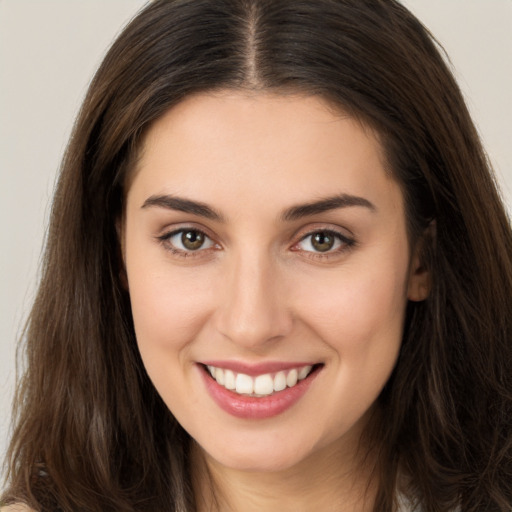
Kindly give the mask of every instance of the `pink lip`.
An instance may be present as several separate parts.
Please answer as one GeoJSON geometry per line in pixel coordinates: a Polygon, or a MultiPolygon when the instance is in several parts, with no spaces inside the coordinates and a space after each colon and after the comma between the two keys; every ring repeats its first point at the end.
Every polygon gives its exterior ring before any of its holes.
{"type": "MultiPolygon", "coordinates": [[[[240,395],[228,390],[216,382],[208,373],[202,365],[197,365],[201,373],[206,387],[211,397],[221,409],[233,416],[244,419],[264,419],[273,417],[282,413],[294,405],[308,390],[311,384],[320,371],[314,371],[306,378],[300,381],[294,386],[268,396],[260,398],[240,395]]],[[[233,367],[218,364],[218,367],[232,369],[233,367]]],[[[289,368],[296,368],[297,364],[286,367],[289,368]]],[[[271,373],[266,367],[264,373],[271,373]]],[[[279,369],[284,369],[281,365],[279,369]]],[[[217,366],[215,363],[211,366],[217,366]]],[[[234,365],[238,368],[241,366],[234,365]]]]}
{"type": "Polygon", "coordinates": [[[214,361],[202,361],[201,364],[208,366],[213,366],[217,368],[227,369],[237,373],[243,373],[250,376],[255,376],[268,373],[275,373],[288,370],[295,368],[299,369],[302,367],[310,365],[313,366],[314,363],[308,362],[277,362],[268,361],[270,362],[252,364],[235,361],[226,361],[216,360],[214,361]]]}

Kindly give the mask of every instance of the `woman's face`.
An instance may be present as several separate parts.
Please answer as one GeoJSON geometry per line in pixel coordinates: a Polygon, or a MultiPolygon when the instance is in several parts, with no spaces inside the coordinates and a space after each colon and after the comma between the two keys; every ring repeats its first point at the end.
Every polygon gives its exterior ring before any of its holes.
{"type": "Polygon", "coordinates": [[[147,134],[141,157],[128,191],[123,237],[123,250],[138,346],[149,376],[170,410],[212,461],[231,468],[268,471],[289,468],[326,450],[353,451],[371,409],[394,367],[400,347],[406,300],[420,298],[425,277],[410,255],[402,194],[398,183],[384,170],[381,149],[373,133],[354,119],[332,110],[320,98],[226,92],[191,96],[158,120],[147,134]]]}

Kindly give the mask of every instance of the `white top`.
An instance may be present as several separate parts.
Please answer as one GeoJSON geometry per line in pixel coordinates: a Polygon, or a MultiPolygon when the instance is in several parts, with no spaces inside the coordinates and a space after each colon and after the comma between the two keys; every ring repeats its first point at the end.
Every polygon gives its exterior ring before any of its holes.
{"type": "MultiPolygon", "coordinates": [[[[397,498],[398,504],[398,508],[397,512],[422,512],[423,509],[421,505],[415,507],[413,503],[407,498],[402,494],[398,494],[397,498]]],[[[460,506],[450,512],[461,512],[460,506]]],[[[451,511],[446,511],[449,512],[451,511]]]]}
{"type": "Polygon", "coordinates": [[[396,512],[421,512],[421,508],[415,507],[413,505],[409,499],[407,498],[402,494],[398,494],[397,498],[398,504],[398,511],[396,512]]]}

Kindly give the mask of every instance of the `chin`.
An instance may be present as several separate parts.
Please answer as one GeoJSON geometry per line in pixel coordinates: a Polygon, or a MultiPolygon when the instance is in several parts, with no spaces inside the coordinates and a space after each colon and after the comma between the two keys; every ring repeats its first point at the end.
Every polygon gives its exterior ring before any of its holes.
{"type": "Polygon", "coordinates": [[[238,471],[261,473],[272,473],[286,471],[298,465],[303,459],[300,454],[294,453],[260,453],[256,454],[252,453],[244,453],[222,454],[217,457],[213,457],[217,463],[225,467],[238,471]]]}
{"type": "Polygon", "coordinates": [[[300,464],[314,454],[318,448],[303,439],[285,439],[277,435],[270,439],[260,434],[258,440],[237,440],[231,439],[230,445],[200,446],[201,452],[206,453],[206,456],[222,466],[238,471],[253,472],[279,472],[288,470],[300,464]]]}

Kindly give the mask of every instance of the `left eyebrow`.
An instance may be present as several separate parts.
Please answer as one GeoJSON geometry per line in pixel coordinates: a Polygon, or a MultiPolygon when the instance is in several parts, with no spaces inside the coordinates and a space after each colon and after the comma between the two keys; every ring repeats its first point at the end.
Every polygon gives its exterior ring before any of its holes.
{"type": "Polygon", "coordinates": [[[294,206],[284,211],[281,217],[282,221],[291,221],[298,220],[305,217],[326,212],[335,209],[351,207],[363,207],[368,209],[374,213],[377,209],[373,203],[362,197],[346,194],[341,194],[335,196],[324,198],[314,202],[294,206]]]}
{"type": "Polygon", "coordinates": [[[141,208],[158,207],[187,213],[199,216],[216,221],[224,221],[222,215],[204,203],[180,197],[168,195],[154,195],[145,200],[141,208]]]}

